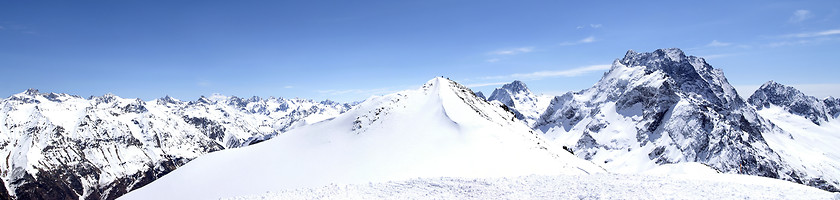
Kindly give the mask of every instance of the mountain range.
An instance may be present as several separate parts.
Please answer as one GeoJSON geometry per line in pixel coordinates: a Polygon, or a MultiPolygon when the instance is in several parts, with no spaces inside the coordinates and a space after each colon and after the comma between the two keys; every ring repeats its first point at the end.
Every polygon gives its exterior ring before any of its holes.
{"type": "Polygon", "coordinates": [[[0,162],[0,176],[5,187],[0,192],[0,200],[12,197],[19,199],[112,199],[151,182],[201,155],[219,150],[242,147],[263,141],[293,128],[330,118],[350,109],[352,105],[326,101],[318,102],[310,100],[274,98],[263,99],[256,97],[246,99],[216,95],[188,102],[166,97],[146,102],[138,99],[124,99],[111,94],[86,98],[66,94],[44,93],[31,89],[0,101],[0,121],[4,122],[0,128],[0,154],[4,155],[6,162],[0,162]]]}
{"type": "Polygon", "coordinates": [[[241,98],[216,95],[187,102],[168,97],[149,101],[119,98],[113,95],[85,98],[66,94],[42,93],[31,89],[1,101],[0,152],[7,155],[6,163],[0,165],[5,198],[32,199],[112,199],[129,192],[126,199],[191,198],[219,198],[333,184],[357,184],[418,178],[454,177],[477,178],[521,176],[533,174],[548,175],[637,174],[668,167],[694,164],[725,174],[739,174],[768,177],[816,187],[827,191],[840,192],[840,120],[840,100],[833,98],[817,99],[793,88],[771,81],[763,85],[746,100],[731,86],[721,70],[713,68],[703,58],[685,55],[680,49],[672,48],[640,53],[632,50],[613,62],[611,69],[590,88],[557,96],[536,95],[521,81],[514,81],[495,90],[488,96],[446,78],[434,78],[419,88],[368,99],[358,104],[279,98],[241,98]]]}

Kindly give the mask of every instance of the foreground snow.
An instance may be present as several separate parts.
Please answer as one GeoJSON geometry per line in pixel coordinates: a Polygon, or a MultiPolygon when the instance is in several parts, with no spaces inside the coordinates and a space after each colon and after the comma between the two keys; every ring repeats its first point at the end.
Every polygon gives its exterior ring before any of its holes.
{"type": "Polygon", "coordinates": [[[333,184],[320,187],[273,191],[249,196],[234,197],[229,199],[592,199],[765,199],[840,199],[840,193],[832,193],[806,186],[775,179],[743,175],[721,174],[656,176],[652,175],[598,174],[590,175],[563,175],[547,176],[535,175],[506,178],[423,178],[404,181],[362,184],[340,185],[333,184]]]}

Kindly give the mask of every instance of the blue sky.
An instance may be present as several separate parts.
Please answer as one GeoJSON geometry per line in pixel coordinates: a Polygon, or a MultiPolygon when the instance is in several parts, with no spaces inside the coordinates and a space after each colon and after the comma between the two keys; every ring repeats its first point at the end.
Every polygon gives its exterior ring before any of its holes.
{"type": "Polygon", "coordinates": [[[122,97],[149,100],[169,95],[186,101],[215,93],[240,96],[274,96],[351,101],[401,90],[416,88],[435,76],[446,76],[487,94],[502,83],[522,79],[535,93],[556,94],[588,88],[597,81],[612,61],[623,56],[627,50],[650,51],[660,48],[679,47],[688,54],[705,57],[712,66],[723,69],[729,81],[747,95],[764,82],[771,80],[798,87],[807,93],[821,97],[829,95],[840,96],[840,63],[840,0],[824,1],[528,1],[334,1],[252,1],[232,3],[228,1],[59,1],[52,2],[0,1],[0,95],[9,96],[29,88],[88,96],[112,93],[122,97]]]}

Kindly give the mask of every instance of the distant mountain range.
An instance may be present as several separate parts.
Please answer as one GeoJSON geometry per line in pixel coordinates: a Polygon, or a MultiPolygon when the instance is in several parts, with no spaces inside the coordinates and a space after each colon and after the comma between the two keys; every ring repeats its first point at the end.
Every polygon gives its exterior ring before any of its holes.
{"type": "Polygon", "coordinates": [[[359,183],[426,177],[483,177],[540,174],[641,173],[663,165],[679,163],[700,163],[720,172],[771,177],[840,193],[840,127],[840,99],[816,99],[793,88],[770,81],[744,101],[719,69],[715,69],[699,57],[687,56],[679,49],[660,49],[653,52],[641,53],[630,51],[622,58],[614,61],[610,70],[591,88],[558,96],[535,95],[521,80],[499,87],[487,97],[453,81],[443,78],[434,78],[418,89],[372,98],[357,105],[297,99],[211,96],[187,102],[167,97],[150,101],[120,98],[112,95],[89,98],[30,90],[1,100],[0,152],[7,155],[0,169],[5,190],[0,192],[0,197],[24,199],[112,199],[151,183],[125,197],[137,199],[160,198],[211,198],[264,192],[273,188],[315,187],[332,183],[359,183]],[[203,155],[215,151],[240,147],[244,148],[203,155]]]}
{"type": "Polygon", "coordinates": [[[0,162],[0,173],[5,190],[0,191],[0,200],[13,197],[20,199],[113,199],[127,192],[145,185],[193,159],[207,153],[225,149],[241,147],[260,142],[297,127],[334,117],[350,109],[352,105],[327,101],[317,102],[312,100],[275,98],[263,99],[258,97],[246,98],[218,96],[204,97],[188,102],[166,97],[146,102],[138,99],[125,99],[110,94],[86,99],[78,96],[54,93],[44,93],[31,89],[0,101],[0,119],[4,123],[0,128],[0,154],[6,158],[4,162],[0,162]]]}

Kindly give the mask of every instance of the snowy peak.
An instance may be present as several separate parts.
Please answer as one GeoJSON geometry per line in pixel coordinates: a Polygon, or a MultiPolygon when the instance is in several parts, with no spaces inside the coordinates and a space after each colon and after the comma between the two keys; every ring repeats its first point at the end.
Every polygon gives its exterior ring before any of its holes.
{"type": "Polygon", "coordinates": [[[518,119],[523,120],[528,124],[532,125],[543,111],[546,109],[551,98],[547,96],[537,95],[533,94],[523,82],[518,80],[513,81],[513,82],[506,84],[499,88],[496,88],[487,100],[488,101],[496,101],[506,106],[511,109],[518,119]]]}
{"type": "Polygon", "coordinates": [[[223,151],[201,157],[155,182],[125,196],[126,199],[153,199],[168,198],[209,199],[261,192],[281,188],[296,188],[334,183],[361,183],[400,180],[421,177],[481,177],[518,176],[534,174],[576,174],[599,173],[604,171],[590,162],[579,159],[562,149],[549,144],[544,138],[526,125],[515,120],[514,116],[498,104],[493,104],[476,97],[469,88],[445,78],[434,78],[419,88],[370,98],[353,109],[332,119],[298,128],[278,136],[271,140],[236,151],[223,151]]]}
{"type": "MultiPolygon", "coordinates": [[[[474,126],[478,127],[486,126],[485,122],[491,122],[496,125],[505,126],[513,124],[527,128],[524,124],[514,123],[514,115],[507,110],[497,105],[492,104],[478,97],[467,87],[446,78],[437,77],[429,81],[417,90],[409,90],[385,96],[372,98],[360,104],[354,112],[348,113],[348,115],[356,115],[352,128],[355,133],[360,134],[371,129],[378,129],[381,124],[390,124],[386,121],[393,119],[394,113],[408,113],[423,112],[427,114],[435,115],[441,119],[445,119],[461,127],[474,126]],[[485,120],[472,120],[477,117],[485,120]]],[[[404,119],[410,121],[415,119],[404,119]]]]}
{"type": "Polygon", "coordinates": [[[746,174],[801,181],[796,175],[791,175],[781,159],[768,145],[762,134],[773,130],[768,121],[762,118],[738,96],[721,71],[713,68],[701,58],[685,55],[680,49],[660,49],[652,52],[640,53],[629,50],[623,59],[615,61],[611,69],[599,82],[589,89],[555,98],[535,126],[552,137],[558,138],[560,144],[570,147],[578,157],[604,164],[605,168],[619,172],[631,172],[653,166],[671,163],[700,162],[723,172],[746,174]]]}
{"type": "Polygon", "coordinates": [[[22,92],[26,95],[33,96],[35,96],[41,93],[39,91],[38,89],[30,88],[28,89],[24,92],[22,92]]]}
{"type": "Polygon", "coordinates": [[[531,92],[528,88],[522,81],[516,80],[512,82],[504,85],[503,84],[502,88],[507,90],[513,93],[518,93],[522,92],[531,93],[531,92]]]}
{"type": "Polygon", "coordinates": [[[652,52],[640,53],[636,52],[632,50],[628,50],[623,60],[624,61],[636,59],[637,60],[641,58],[658,58],[662,59],[666,58],[671,61],[675,62],[679,62],[687,58],[683,51],[678,48],[666,48],[664,49],[658,49],[652,52]]]}
{"type": "Polygon", "coordinates": [[[774,81],[768,81],[758,89],[749,97],[748,101],[758,109],[763,109],[772,106],[778,106],[789,112],[806,118],[812,122],[818,125],[834,117],[834,113],[831,108],[834,107],[830,99],[826,99],[822,101],[812,96],[806,95],[797,89],[792,87],[781,84],[774,81]]]}
{"type": "MultiPolygon", "coordinates": [[[[721,70],[714,68],[706,62],[703,58],[692,56],[686,56],[680,49],[674,48],[667,49],[659,49],[652,52],[640,53],[632,51],[628,51],[624,58],[613,63],[613,67],[606,77],[627,77],[623,79],[632,79],[645,80],[649,83],[656,83],[654,85],[665,83],[676,92],[694,95],[699,95],[703,99],[713,104],[722,104],[725,106],[732,106],[739,107],[744,105],[744,101],[737,94],[734,88],[729,84],[721,70]]],[[[625,83],[622,80],[617,83],[625,83]]],[[[599,82],[599,85],[605,83],[599,82]]]]}

